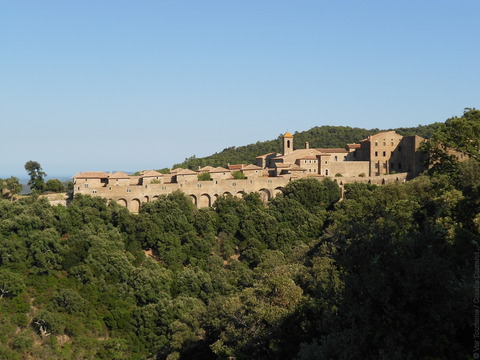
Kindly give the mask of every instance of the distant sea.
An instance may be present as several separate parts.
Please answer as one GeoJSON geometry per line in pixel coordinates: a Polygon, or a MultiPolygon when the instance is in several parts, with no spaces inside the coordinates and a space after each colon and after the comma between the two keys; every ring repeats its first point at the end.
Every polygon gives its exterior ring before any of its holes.
{"type": "MultiPolygon", "coordinates": [[[[30,188],[28,185],[29,178],[25,177],[19,177],[19,181],[22,185],[22,190],[20,193],[21,195],[25,195],[30,193],[30,188]]],[[[51,179],[59,179],[61,182],[65,182],[72,181],[72,177],[70,176],[48,176],[45,178],[45,182],[51,179]]]]}

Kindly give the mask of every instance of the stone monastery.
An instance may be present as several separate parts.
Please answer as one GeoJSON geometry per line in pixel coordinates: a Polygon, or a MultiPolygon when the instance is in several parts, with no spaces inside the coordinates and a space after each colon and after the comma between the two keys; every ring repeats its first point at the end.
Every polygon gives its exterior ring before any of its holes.
{"type": "Polygon", "coordinates": [[[139,176],[132,176],[122,172],[111,173],[101,172],[86,172],[77,174],[74,178],[74,194],[86,194],[103,197],[127,207],[131,212],[138,212],[142,203],[155,200],[159,195],[166,194],[179,190],[189,195],[197,207],[211,206],[217,197],[227,195],[240,196],[244,193],[259,192],[265,202],[271,199],[289,182],[306,176],[319,178],[330,177],[339,184],[342,189],[345,183],[364,182],[379,184],[396,181],[403,181],[417,176],[426,169],[425,165],[426,155],[417,149],[425,139],[418,136],[402,136],[393,131],[388,131],[373,135],[354,144],[348,144],[343,148],[310,148],[308,142],[304,144],[304,148],[294,150],[294,137],[288,132],[283,135],[283,154],[273,153],[265,154],[256,158],[256,164],[248,164],[228,165],[228,168],[206,166],[195,171],[178,168],[164,174],[151,170],[141,172],[139,176]],[[201,180],[201,173],[210,173],[209,180],[201,180]],[[243,173],[240,180],[235,172],[243,173]]]}

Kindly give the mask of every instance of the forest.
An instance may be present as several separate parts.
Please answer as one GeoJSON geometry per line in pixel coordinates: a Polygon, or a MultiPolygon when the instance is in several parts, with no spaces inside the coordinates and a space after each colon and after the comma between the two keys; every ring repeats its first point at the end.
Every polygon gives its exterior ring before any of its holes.
{"type": "Polygon", "coordinates": [[[357,183],[346,185],[343,200],[337,183],[327,178],[322,181],[306,178],[289,183],[281,194],[265,205],[254,192],[241,198],[220,197],[212,208],[197,209],[183,193],[177,192],[142,205],[139,214],[131,214],[125,208],[97,197],[77,196],[68,207],[51,205],[36,193],[16,200],[0,198],[0,359],[237,359],[400,359],[470,359],[472,355],[474,270],[480,235],[480,110],[469,109],[460,117],[454,117],[439,125],[425,148],[431,155],[431,170],[412,181],[381,186],[357,183]],[[447,152],[452,146],[468,155],[469,161],[459,162],[447,152]]]}
{"type": "MultiPolygon", "coordinates": [[[[207,165],[227,167],[228,164],[255,164],[255,158],[261,155],[273,152],[281,153],[282,133],[274,140],[265,141],[238,147],[230,147],[225,149],[220,152],[206,157],[198,158],[194,155],[186,159],[181,163],[173,165],[173,168],[188,168],[192,170],[196,170],[207,165]]],[[[389,131],[387,130],[355,128],[345,126],[318,126],[308,130],[294,133],[295,148],[303,148],[305,142],[309,142],[311,148],[343,148],[349,143],[357,143],[364,138],[382,131],[389,131]]],[[[428,125],[420,125],[416,127],[391,129],[404,136],[409,135],[418,135],[425,138],[430,138],[441,123],[435,123],[428,125]]],[[[159,169],[163,172],[168,172],[169,169],[159,169]]]]}

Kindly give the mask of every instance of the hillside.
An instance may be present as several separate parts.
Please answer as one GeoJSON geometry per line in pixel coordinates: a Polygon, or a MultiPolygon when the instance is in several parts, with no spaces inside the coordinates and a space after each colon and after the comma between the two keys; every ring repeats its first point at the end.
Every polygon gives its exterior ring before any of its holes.
{"type": "MultiPolygon", "coordinates": [[[[429,139],[441,123],[435,123],[426,126],[420,125],[416,127],[389,129],[388,130],[355,128],[342,126],[319,126],[306,131],[298,132],[294,132],[296,148],[302,148],[307,140],[311,147],[321,148],[343,147],[348,143],[354,143],[370,135],[383,131],[393,130],[402,135],[418,135],[429,139]]],[[[254,163],[257,156],[268,153],[281,151],[281,139],[282,133],[276,139],[256,143],[238,147],[230,147],[212,155],[200,158],[193,156],[179,164],[175,164],[173,168],[181,167],[195,170],[206,165],[215,166],[227,166],[227,164],[250,163],[254,163]]]]}

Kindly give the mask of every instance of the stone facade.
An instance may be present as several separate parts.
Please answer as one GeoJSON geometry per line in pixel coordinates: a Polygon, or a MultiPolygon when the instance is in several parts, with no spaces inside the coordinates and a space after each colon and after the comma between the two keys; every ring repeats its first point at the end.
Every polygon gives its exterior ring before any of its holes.
{"type": "Polygon", "coordinates": [[[426,156],[417,150],[424,139],[417,136],[403,137],[392,131],[372,135],[356,144],[349,144],[344,148],[333,149],[311,148],[307,142],[304,149],[294,150],[294,138],[288,131],[283,138],[283,154],[271,153],[257,157],[255,165],[249,164],[228,165],[228,168],[206,166],[195,171],[188,169],[173,169],[168,175],[151,170],[141,172],[139,176],[131,176],[122,172],[111,173],[99,172],[88,172],[77,174],[74,178],[74,194],[86,194],[103,197],[127,207],[133,212],[138,212],[142,203],[153,201],[159,196],[179,190],[190,196],[197,208],[211,206],[219,196],[232,195],[241,197],[243,193],[258,192],[264,201],[268,201],[278,194],[285,185],[296,179],[309,176],[317,178],[332,177],[343,188],[344,183],[359,182],[367,182],[375,184],[383,184],[387,182],[400,181],[416,176],[426,169],[423,162],[426,156]],[[246,179],[234,179],[232,175],[234,171],[241,171],[246,179]],[[202,173],[210,173],[210,180],[201,181],[198,176],[202,173]]]}

